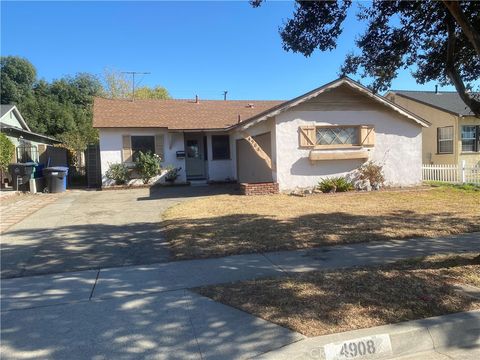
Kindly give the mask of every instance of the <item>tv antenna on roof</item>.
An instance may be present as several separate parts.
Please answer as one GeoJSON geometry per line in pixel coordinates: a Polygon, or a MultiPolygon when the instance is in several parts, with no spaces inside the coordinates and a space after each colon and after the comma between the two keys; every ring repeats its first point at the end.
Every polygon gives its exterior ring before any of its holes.
{"type": "Polygon", "coordinates": [[[226,89],[224,92],[223,90],[224,101],[228,100],[227,99],[227,95],[228,91],[226,89]]]}
{"type": "Polygon", "coordinates": [[[132,101],[134,101],[135,95],[135,75],[146,75],[151,73],[149,72],[144,72],[130,71],[122,72],[122,74],[125,74],[132,75],[132,101]]]}

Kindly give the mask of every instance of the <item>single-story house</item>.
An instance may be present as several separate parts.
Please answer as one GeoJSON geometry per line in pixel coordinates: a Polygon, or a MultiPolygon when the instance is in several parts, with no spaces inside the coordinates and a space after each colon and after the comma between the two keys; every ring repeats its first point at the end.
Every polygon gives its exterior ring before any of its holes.
{"type": "Polygon", "coordinates": [[[386,97],[397,104],[415,113],[430,122],[432,126],[423,129],[423,164],[460,164],[463,160],[468,167],[480,166],[480,118],[476,117],[461,99],[457,92],[447,92],[439,91],[437,86],[436,91],[417,91],[393,90],[387,93],[386,97]]]}
{"type": "MultiPolygon", "coordinates": [[[[131,165],[138,151],[150,151],[160,155],[164,164],[182,168],[179,181],[237,181],[241,183],[274,183],[281,191],[313,187],[324,177],[347,175],[370,159],[382,165],[387,185],[412,186],[422,182],[422,129],[430,125],[427,121],[347,77],[343,77],[288,101],[186,100],[116,100],[95,98],[93,126],[99,130],[101,164],[103,177],[111,164],[122,162],[131,165]]],[[[108,183],[104,176],[103,183],[108,183]]]]}
{"type": "Polygon", "coordinates": [[[44,153],[49,145],[59,144],[60,142],[54,138],[33,132],[31,130],[18,109],[15,105],[7,105],[0,105],[0,131],[6,135],[12,142],[15,145],[16,149],[12,162],[18,162],[22,163],[29,162],[39,162],[42,153],[44,153]]]}

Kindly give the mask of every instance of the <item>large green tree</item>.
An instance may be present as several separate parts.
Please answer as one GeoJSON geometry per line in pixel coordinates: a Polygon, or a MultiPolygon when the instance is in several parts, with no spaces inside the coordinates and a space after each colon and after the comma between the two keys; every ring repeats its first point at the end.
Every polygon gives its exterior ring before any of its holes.
{"type": "Polygon", "coordinates": [[[0,57],[0,99],[2,104],[20,103],[30,96],[32,95],[32,87],[36,80],[36,71],[33,65],[27,60],[20,57],[10,56],[0,57]]]}
{"type": "Polygon", "coordinates": [[[49,83],[44,80],[37,80],[35,67],[27,60],[19,57],[8,56],[1,58],[1,76],[2,80],[1,89],[1,100],[3,104],[9,103],[16,104],[32,130],[39,133],[56,137],[64,141],[66,145],[75,150],[83,150],[89,142],[95,142],[98,136],[92,125],[92,109],[93,97],[102,94],[103,90],[100,81],[90,74],[80,73],[74,76],[67,76],[49,83]]]}
{"type": "MultiPolygon", "coordinates": [[[[341,69],[341,74],[356,74],[374,79],[371,86],[376,92],[388,89],[400,69],[413,69],[413,75],[417,82],[422,84],[434,80],[442,85],[453,84],[464,102],[476,115],[480,117],[480,100],[476,94],[470,91],[480,77],[480,1],[405,1],[401,0],[389,1],[374,0],[368,3],[361,3],[358,7],[357,20],[366,23],[366,30],[355,40],[359,50],[348,55],[341,69]]],[[[280,31],[284,49],[309,56],[317,49],[324,51],[332,50],[336,47],[348,9],[353,5],[351,0],[343,1],[297,1],[293,17],[286,22],[280,31]]],[[[252,6],[258,6],[264,1],[254,0],[252,6]]]]}

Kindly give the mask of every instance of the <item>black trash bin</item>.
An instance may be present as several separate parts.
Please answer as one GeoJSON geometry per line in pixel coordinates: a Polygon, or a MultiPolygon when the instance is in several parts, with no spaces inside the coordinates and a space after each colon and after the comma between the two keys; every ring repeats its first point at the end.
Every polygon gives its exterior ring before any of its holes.
{"type": "Polygon", "coordinates": [[[9,164],[8,169],[10,174],[12,178],[13,188],[16,191],[29,191],[29,181],[32,177],[33,172],[34,174],[36,163],[34,162],[28,162],[26,163],[15,163],[9,164]]]}
{"type": "Polygon", "coordinates": [[[49,193],[58,193],[66,191],[67,179],[68,171],[68,167],[49,167],[43,169],[43,173],[46,179],[47,189],[49,193]]]}

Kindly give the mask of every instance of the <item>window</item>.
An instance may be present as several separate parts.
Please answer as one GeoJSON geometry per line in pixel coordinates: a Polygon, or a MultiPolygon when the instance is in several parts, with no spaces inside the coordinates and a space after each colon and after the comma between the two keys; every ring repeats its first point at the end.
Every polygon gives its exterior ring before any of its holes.
{"type": "Polygon", "coordinates": [[[212,159],[215,160],[225,160],[230,159],[230,151],[229,136],[227,135],[212,135],[212,159]]]}
{"type": "Polygon", "coordinates": [[[358,127],[316,127],[316,145],[359,145],[358,135],[359,131],[358,127]]]}
{"type": "Polygon", "coordinates": [[[200,154],[198,140],[187,140],[186,144],[187,146],[187,157],[190,158],[200,158],[200,154]]]}
{"type": "Polygon", "coordinates": [[[437,128],[437,153],[440,154],[452,154],[453,152],[453,126],[450,126],[446,127],[441,127],[437,128]]]}
{"type": "Polygon", "coordinates": [[[462,152],[476,152],[480,151],[479,147],[480,139],[480,126],[470,125],[464,125],[461,129],[462,152]]]}
{"type": "Polygon", "coordinates": [[[144,153],[148,153],[149,152],[153,154],[155,153],[155,137],[153,136],[131,136],[131,140],[132,156],[133,161],[136,161],[138,157],[138,154],[140,151],[144,153]]]}

